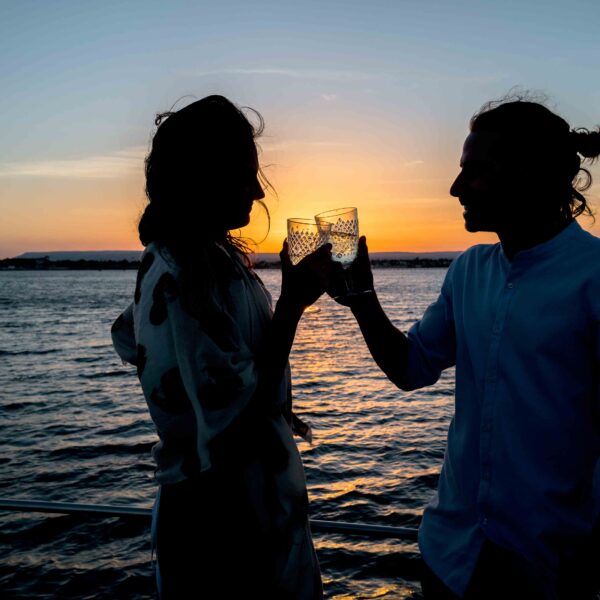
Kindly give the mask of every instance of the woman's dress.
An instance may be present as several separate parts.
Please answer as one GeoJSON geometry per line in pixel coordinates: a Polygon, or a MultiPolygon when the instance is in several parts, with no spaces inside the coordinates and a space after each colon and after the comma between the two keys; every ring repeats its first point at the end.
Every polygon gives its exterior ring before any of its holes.
{"type": "Polygon", "coordinates": [[[151,452],[157,466],[154,477],[160,486],[153,514],[153,533],[156,537],[159,589],[162,598],[242,598],[249,595],[265,598],[308,600],[323,598],[320,571],[309,527],[306,483],[302,462],[293,437],[289,367],[273,397],[258,397],[256,360],[272,316],[271,297],[255,275],[245,267],[241,258],[219,247],[220,260],[232,271],[225,288],[216,287],[204,312],[193,317],[180,291],[178,266],[165,248],[150,243],[144,252],[137,279],[133,302],[112,325],[113,346],[124,361],[134,364],[159,438],[151,452]]]}

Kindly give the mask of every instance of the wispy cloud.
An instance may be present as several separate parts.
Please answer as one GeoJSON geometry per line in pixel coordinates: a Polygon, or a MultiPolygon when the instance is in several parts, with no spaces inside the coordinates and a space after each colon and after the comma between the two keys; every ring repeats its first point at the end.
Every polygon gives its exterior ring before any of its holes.
{"type": "Polygon", "coordinates": [[[412,160],[414,161],[410,161],[403,164],[403,167],[407,168],[419,166],[426,163],[422,160],[412,160]]]}
{"type": "Polygon", "coordinates": [[[409,178],[379,178],[376,183],[380,185],[397,184],[431,183],[451,183],[455,177],[447,176],[449,177],[431,177],[409,178]]]}
{"type": "Polygon", "coordinates": [[[323,93],[325,94],[321,94],[321,98],[327,102],[331,102],[336,100],[337,99],[337,95],[335,94],[331,94],[323,93]]]}
{"type": "MultiPolygon", "coordinates": [[[[425,84],[445,84],[449,82],[456,84],[469,85],[473,84],[482,85],[497,84],[510,80],[510,76],[504,72],[480,72],[465,74],[461,73],[443,74],[435,72],[408,76],[400,70],[366,70],[282,67],[278,66],[265,66],[261,67],[232,67],[212,70],[182,69],[177,72],[186,77],[206,77],[226,75],[257,76],[282,77],[295,79],[342,83],[347,82],[380,82],[401,81],[404,89],[409,90],[414,90],[425,84]]],[[[366,93],[375,93],[374,88],[365,88],[366,93]]]]}
{"type": "Polygon", "coordinates": [[[231,75],[274,76],[284,77],[298,79],[307,79],[323,81],[351,82],[377,79],[385,76],[385,74],[380,72],[347,70],[311,69],[276,67],[263,67],[259,68],[227,68],[218,70],[202,71],[198,71],[191,69],[182,70],[182,74],[189,77],[202,77],[226,74],[231,75]]]}
{"type": "Polygon", "coordinates": [[[115,178],[141,172],[144,157],[147,152],[145,147],[139,146],[125,149],[109,154],[72,159],[56,160],[46,160],[19,162],[12,162],[0,163],[0,178],[17,177],[64,178],[99,179],[115,178]]]}
{"type": "Polygon", "coordinates": [[[303,148],[318,147],[322,148],[333,147],[351,147],[350,143],[342,141],[328,140],[284,140],[280,141],[274,140],[270,140],[266,138],[259,138],[258,143],[263,151],[273,151],[297,148],[303,148]]]}

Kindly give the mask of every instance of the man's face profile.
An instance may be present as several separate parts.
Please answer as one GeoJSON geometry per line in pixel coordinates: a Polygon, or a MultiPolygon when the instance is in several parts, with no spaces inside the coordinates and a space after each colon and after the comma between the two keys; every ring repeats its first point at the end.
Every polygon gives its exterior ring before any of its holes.
{"type": "Polygon", "coordinates": [[[494,154],[494,150],[501,138],[499,134],[484,132],[469,134],[465,141],[460,163],[461,171],[450,188],[450,194],[459,199],[460,204],[464,207],[463,215],[466,230],[471,232],[484,231],[496,232],[500,229],[505,229],[516,216],[513,204],[515,199],[512,194],[507,193],[508,183],[502,169],[502,165],[494,154]]]}

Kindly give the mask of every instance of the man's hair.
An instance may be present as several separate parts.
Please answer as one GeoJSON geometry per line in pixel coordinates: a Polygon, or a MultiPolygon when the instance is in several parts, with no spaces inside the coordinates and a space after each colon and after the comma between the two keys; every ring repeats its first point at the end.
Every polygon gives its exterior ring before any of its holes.
{"type": "Polygon", "coordinates": [[[591,173],[580,165],[582,161],[593,162],[600,154],[600,128],[594,132],[583,128],[572,129],[567,122],[544,105],[544,100],[529,93],[520,94],[512,93],[501,99],[488,102],[471,118],[470,127],[471,132],[492,132],[501,134],[503,140],[496,149],[504,159],[527,166],[530,176],[538,178],[536,183],[549,200],[558,200],[558,211],[569,219],[583,214],[594,215],[583,193],[592,185],[591,173]]]}

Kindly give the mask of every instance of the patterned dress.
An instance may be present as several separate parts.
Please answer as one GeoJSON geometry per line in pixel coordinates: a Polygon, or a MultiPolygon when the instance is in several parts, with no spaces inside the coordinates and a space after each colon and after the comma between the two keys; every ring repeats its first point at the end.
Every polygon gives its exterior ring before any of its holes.
{"type": "Polygon", "coordinates": [[[232,274],[225,286],[216,289],[203,315],[193,317],[180,293],[179,267],[165,248],[150,243],[143,254],[132,304],[118,317],[112,328],[113,345],[123,361],[134,364],[160,440],[152,448],[160,494],[171,493],[163,512],[164,524],[177,517],[192,522],[179,533],[181,551],[176,550],[175,525],[162,526],[162,549],[160,507],[157,548],[161,571],[161,551],[166,565],[167,552],[181,554],[173,564],[181,566],[186,560],[195,568],[198,594],[185,597],[212,597],[217,588],[221,598],[238,597],[243,585],[250,595],[266,598],[309,600],[322,598],[321,576],[308,522],[308,499],[303,465],[293,437],[289,366],[274,397],[258,398],[256,360],[272,316],[271,297],[255,274],[247,269],[240,257],[219,246],[219,258],[232,274]],[[248,581],[242,584],[236,574],[242,572],[248,581]],[[193,532],[196,539],[182,540],[193,532]]]}

